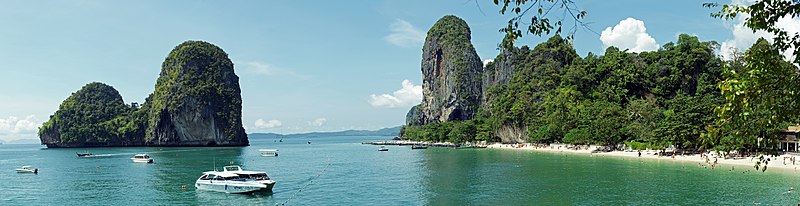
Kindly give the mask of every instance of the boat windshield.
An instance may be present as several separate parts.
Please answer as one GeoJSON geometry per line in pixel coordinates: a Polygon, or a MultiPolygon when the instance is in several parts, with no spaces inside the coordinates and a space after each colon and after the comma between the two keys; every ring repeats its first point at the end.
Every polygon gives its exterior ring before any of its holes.
{"type": "Polygon", "coordinates": [[[270,179],[266,173],[259,173],[255,174],[239,174],[239,177],[248,179],[259,180],[270,180],[270,179]]]}

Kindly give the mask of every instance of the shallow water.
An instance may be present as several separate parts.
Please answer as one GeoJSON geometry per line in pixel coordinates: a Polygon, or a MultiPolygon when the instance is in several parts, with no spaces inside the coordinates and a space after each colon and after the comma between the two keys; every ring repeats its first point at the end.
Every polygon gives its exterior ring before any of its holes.
{"type": "Polygon", "coordinates": [[[748,205],[757,202],[763,205],[795,205],[800,202],[800,194],[786,192],[789,187],[800,188],[800,174],[789,171],[746,172],[744,168],[708,170],[691,163],[684,163],[667,160],[638,160],[580,155],[507,150],[430,148],[426,150],[412,150],[408,147],[389,147],[389,152],[377,152],[378,146],[362,145],[362,141],[387,139],[384,137],[315,137],[284,139],[282,143],[272,139],[251,139],[251,147],[213,148],[90,148],[95,157],[79,158],[74,154],[88,149],[44,149],[38,145],[0,145],[0,205],[107,205],[112,204],[135,205],[273,205],[280,203],[291,205],[514,205],[590,205],[629,204],[660,205],[668,204],[687,205],[748,205]],[[266,171],[277,182],[273,193],[231,194],[194,190],[193,183],[202,172],[214,169],[215,162],[218,168],[233,163],[246,169],[266,171]],[[155,160],[154,164],[134,163],[129,159],[134,153],[148,152],[155,160]],[[18,174],[13,170],[23,165],[31,165],[40,169],[40,174],[18,174]],[[279,149],[279,157],[261,157],[257,149],[279,149]]]}

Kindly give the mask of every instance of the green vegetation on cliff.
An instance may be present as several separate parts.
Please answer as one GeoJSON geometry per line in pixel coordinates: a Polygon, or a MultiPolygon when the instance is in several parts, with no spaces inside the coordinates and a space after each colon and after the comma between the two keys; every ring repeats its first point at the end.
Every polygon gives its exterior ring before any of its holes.
{"type": "MultiPolygon", "coordinates": [[[[444,48],[446,54],[443,54],[444,60],[450,67],[455,68],[455,75],[452,75],[455,85],[456,91],[460,93],[467,93],[471,91],[475,81],[480,82],[480,79],[475,79],[472,69],[477,67],[476,70],[480,70],[480,61],[471,42],[471,31],[467,23],[462,19],[453,15],[446,15],[438,20],[429,30],[426,38],[426,42],[432,41],[436,41],[440,47],[444,48]]],[[[480,101],[477,99],[468,99],[464,101],[475,102],[480,101]]],[[[465,95],[467,98],[472,96],[465,95]]]]}
{"type": "Polygon", "coordinates": [[[62,102],[59,108],[52,117],[39,128],[39,134],[42,138],[43,143],[70,145],[102,146],[110,144],[124,143],[130,145],[140,145],[146,119],[138,109],[136,103],[126,105],[117,90],[110,86],[99,82],[94,82],[86,85],[62,102]]]}
{"type": "MultiPolygon", "coordinates": [[[[467,139],[512,142],[561,142],[579,144],[599,144],[613,146],[628,142],[643,144],[655,148],[673,144],[685,148],[701,148],[702,142],[701,135],[705,134],[705,126],[714,123],[713,107],[723,100],[715,85],[722,79],[722,61],[714,54],[715,42],[699,42],[696,36],[680,35],[677,43],[667,43],[660,50],[652,52],[630,53],[610,46],[602,57],[590,53],[584,58],[579,57],[569,43],[560,37],[556,36],[530,50],[527,46],[514,49],[512,62],[514,74],[509,82],[486,88],[488,102],[473,120],[415,127],[408,126],[403,129],[404,138],[458,141],[467,139]],[[469,135],[460,135],[463,131],[473,132],[469,135]]],[[[493,71],[495,64],[488,64],[486,70],[493,71]]],[[[501,53],[496,60],[504,57],[501,53]]]]}
{"type": "Polygon", "coordinates": [[[147,98],[147,107],[150,118],[146,134],[145,142],[154,142],[175,141],[175,133],[174,122],[180,113],[195,113],[199,116],[203,116],[208,111],[213,112],[213,125],[220,130],[227,140],[238,141],[242,138],[246,138],[241,121],[241,99],[238,78],[234,72],[232,62],[221,48],[209,43],[201,41],[186,41],[173,49],[166,58],[162,65],[162,70],[156,84],[154,93],[147,98]],[[171,131],[160,131],[158,127],[167,127],[163,130],[171,131]]]}
{"type": "Polygon", "coordinates": [[[185,41],[170,52],[163,63],[161,73],[153,92],[145,101],[141,108],[135,103],[125,105],[121,96],[115,89],[102,83],[90,83],[64,101],[57,112],[38,130],[41,142],[49,147],[125,146],[212,146],[216,145],[229,146],[240,146],[249,144],[241,122],[241,97],[238,79],[233,69],[233,64],[224,51],[215,45],[200,41],[185,41]]]}

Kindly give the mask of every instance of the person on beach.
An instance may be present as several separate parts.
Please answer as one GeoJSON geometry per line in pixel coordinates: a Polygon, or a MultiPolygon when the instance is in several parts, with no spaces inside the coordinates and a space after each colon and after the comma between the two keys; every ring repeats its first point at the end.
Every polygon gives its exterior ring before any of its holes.
{"type": "Polygon", "coordinates": [[[712,166],[712,171],[714,169],[717,164],[717,159],[716,156],[714,162],[712,166]]]}
{"type": "Polygon", "coordinates": [[[641,157],[641,150],[638,150],[638,157],[641,157]]]}

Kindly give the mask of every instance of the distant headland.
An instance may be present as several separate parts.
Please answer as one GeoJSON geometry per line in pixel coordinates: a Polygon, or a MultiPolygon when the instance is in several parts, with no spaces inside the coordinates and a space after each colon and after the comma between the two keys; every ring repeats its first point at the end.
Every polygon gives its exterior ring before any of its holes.
{"type": "Polygon", "coordinates": [[[222,49],[210,43],[199,41],[186,41],[175,47],[165,59],[153,93],[148,96],[143,104],[125,104],[119,92],[111,86],[100,82],[93,82],[84,86],[62,102],[58,109],[40,128],[38,134],[42,144],[50,148],[73,147],[165,146],[249,146],[248,138],[242,125],[241,114],[242,99],[238,76],[234,72],[234,64],[222,49]]]}

